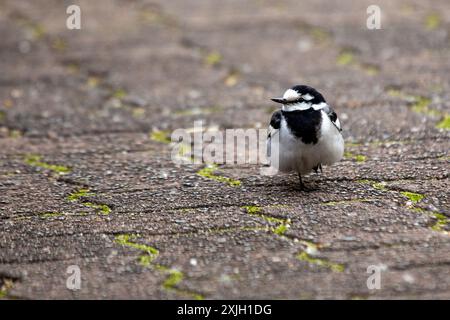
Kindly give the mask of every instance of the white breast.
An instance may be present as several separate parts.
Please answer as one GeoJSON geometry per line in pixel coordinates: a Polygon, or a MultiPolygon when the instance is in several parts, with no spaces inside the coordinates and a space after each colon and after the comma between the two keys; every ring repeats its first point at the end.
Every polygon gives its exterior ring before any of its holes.
{"type": "Polygon", "coordinates": [[[282,119],[279,131],[270,142],[271,153],[270,158],[271,164],[274,168],[284,172],[295,171],[303,175],[308,173],[319,164],[329,165],[342,159],[344,151],[344,143],[342,135],[339,131],[333,124],[325,112],[321,110],[322,120],[320,132],[320,136],[316,144],[305,144],[299,139],[292,135],[287,126],[285,119],[282,119]]]}

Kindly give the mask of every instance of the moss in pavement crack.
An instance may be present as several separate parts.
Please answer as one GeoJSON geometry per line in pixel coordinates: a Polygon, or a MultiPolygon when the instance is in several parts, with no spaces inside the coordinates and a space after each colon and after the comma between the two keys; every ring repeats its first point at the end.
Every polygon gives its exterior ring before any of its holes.
{"type": "Polygon", "coordinates": [[[368,75],[371,76],[377,75],[380,71],[380,67],[372,63],[368,63],[360,62],[356,55],[354,50],[351,48],[344,48],[341,52],[336,59],[336,64],[340,66],[351,66],[363,71],[368,75]]]}
{"type": "Polygon", "coordinates": [[[96,212],[103,215],[109,215],[112,211],[111,207],[105,204],[99,203],[95,203],[87,201],[81,201],[83,197],[94,196],[95,196],[95,193],[91,192],[90,191],[90,190],[86,188],[83,188],[73,192],[67,196],[67,199],[72,202],[79,201],[80,201],[83,206],[95,209],[96,212]]]}
{"type": "Polygon", "coordinates": [[[184,278],[184,274],[179,270],[154,263],[154,261],[159,255],[159,250],[153,247],[135,242],[138,237],[137,235],[127,234],[122,234],[115,237],[115,242],[123,246],[139,250],[143,253],[138,257],[140,265],[144,267],[150,267],[166,275],[166,277],[162,285],[162,288],[167,291],[173,291],[178,294],[198,300],[203,300],[204,298],[201,294],[187,290],[176,288],[184,278]]]}
{"type": "Polygon", "coordinates": [[[450,130],[450,116],[449,114],[445,114],[443,120],[439,122],[436,126],[439,130],[440,129],[450,130]]]}
{"type": "Polygon", "coordinates": [[[241,181],[226,177],[217,174],[216,172],[219,168],[215,165],[208,165],[197,172],[198,175],[205,178],[214,180],[219,182],[228,184],[230,186],[234,187],[239,186],[241,185],[241,181]]]}
{"type": "Polygon", "coordinates": [[[92,208],[93,208],[98,212],[104,215],[108,215],[111,213],[111,209],[108,205],[104,204],[98,204],[90,202],[83,202],[82,204],[85,206],[92,208]]]}
{"type": "Polygon", "coordinates": [[[352,152],[348,152],[348,151],[344,153],[344,157],[348,159],[355,160],[357,162],[365,162],[367,159],[367,157],[363,155],[359,154],[353,154],[352,152]]]}
{"type": "Polygon", "coordinates": [[[274,224],[277,226],[273,227],[270,227],[270,231],[277,235],[282,236],[284,235],[289,228],[291,223],[290,219],[286,219],[278,218],[270,216],[263,214],[263,210],[261,207],[257,206],[244,206],[243,209],[245,209],[248,214],[260,217],[261,218],[270,224],[274,224]]]}
{"type": "Polygon", "coordinates": [[[410,105],[413,112],[430,116],[439,117],[444,118],[436,124],[436,128],[441,129],[450,130],[450,115],[445,112],[431,108],[430,109],[430,104],[433,103],[431,99],[427,97],[415,95],[410,95],[405,93],[400,90],[396,89],[389,89],[388,94],[394,97],[399,97],[411,101],[410,105]]]}
{"type": "Polygon", "coordinates": [[[205,55],[204,60],[205,65],[210,66],[215,66],[219,65],[222,61],[223,60],[223,56],[218,52],[216,51],[212,51],[214,52],[209,52],[209,53],[205,55]]]}
{"type": "Polygon", "coordinates": [[[370,184],[374,189],[382,191],[388,191],[390,190],[386,188],[386,182],[382,182],[384,181],[377,182],[373,180],[365,179],[361,179],[363,180],[357,180],[357,182],[364,184],[370,184]]]}
{"type": "Polygon", "coordinates": [[[432,230],[440,232],[445,232],[444,227],[448,226],[449,222],[450,224],[450,219],[446,216],[440,213],[435,212],[431,212],[431,215],[436,219],[436,223],[432,226],[431,227],[432,230]]]}
{"type": "Polygon", "coordinates": [[[424,198],[424,196],[423,194],[415,193],[407,191],[401,191],[400,193],[406,197],[414,204],[415,204],[420,201],[424,198]]]}
{"type": "Polygon", "coordinates": [[[76,201],[83,197],[92,196],[96,194],[91,192],[90,193],[89,189],[83,188],[69,194],[67,198],[70,201],[76,201]]]}
{"type": "Polygon", "coordinates": [[[435,211],[428,210],[414,206],[418,203],[425,198],[425,195],[406,191],[402,191],[401,194],[408,198],[411,203],[412,204],[407,207],[413,210],[419,212],[424,213],[436,220],[436,221],[430,228],[435,231],[450,235],[450,233],[443,229],[450,223],[450,219],[443,214],[435,211]]]}
{"type": "Polygon", "coordinates": [[[66,166],[50,164],[46,162],[42,161],[42,156],[38,155],[27,155],[25,158],[24,162],[28,165],[33,166],[31,167],[36,167],[48,170],[50,170],[58,174],[66,174],[70,172],[71,170],[67,167],[66,166]]]}
{"type": "Polygon", "coordinates": [[[155,130],[150,133],[150,139],[157,142],[166,144],[170,144],[171,142],[170,132],[166,130],[155,130]]]}
{"type": "Polygon", "coordinates": [[[0,277],[0,299],[7,298],[10,290],[13,288],[15,280],[10,278],[6,278],[2,277],[1,279],[0,277]]]}
{"type": "Polygon", "coordinates": [[[139,261],[141,265],[145,267],[149,266],[152,261],[159,255],[159,251],[155,248],[150,246],[130,241],[135,240],[138,236],[127,234],[122,234],[115,237],[115,242],[121,245],[133,248],[139,250],[143,252],[143,254],[139,256],[139,261]]]}
{"type": "Polygon", "coordinates": [[[345,269],[344,265],[332,262],[326,259],[316,257],[319,251],[318,250],[319,246],[311,242],[306,241],[302,241],[302,243],[305,247],[305,249],[297,255],[297,259],[303,261],[330,269],[334,272],[343,272],[345,269]]]}
{"type": "Polygon", "coordinates": [[[446,234],[450,234],[449,232],[443,229],[450,223],[450,219],[441,213],[439,212],[424,209],[416,206],[419,202],[421,202],[426,196],[423,194],[407,191],[398,191],[391,189],[387,187],[385,182],[377,182],[370,180],[360,180],[357,182],[363,183],[367,183],[371,184],[374,188],[385,192],[390,191],[398,192],[409,200],[405,206],[410,209],[419,212],[426,214],[436,220],[436,223],[430,227],[430,229],[446,234]]]}

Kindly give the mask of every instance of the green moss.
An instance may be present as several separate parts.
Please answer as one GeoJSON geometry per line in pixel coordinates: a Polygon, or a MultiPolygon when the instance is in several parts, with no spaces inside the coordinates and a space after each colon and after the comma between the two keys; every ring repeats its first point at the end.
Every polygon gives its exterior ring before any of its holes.
{"type": "Polygon", "coordinates": [[[207,54],[205,58],[205,64],[209,66],[216,66],[222,62],[223,58],[221,54],[217,52],[212,52],[208,54],[207,54]]]}
{"type": "MultiPolygon", "coordinates": [[[[96,210],[96,212],[100,213],[101,214],[106,215],[110,214],[112,210],[111,209],[108,205],[99,203],[96,203],[85,201],[81,203],[83,206],[92,208],[96,210]]],[[[83,197],[93,196],[96,194],[87,189],[88,188],[83,188],[78,190],[77,190],[67,196],[67,199],[72,202],[78,201],[83,197]]]]}
{"type": "Polygon", "coordinates": [[[96,76],[89,76],[86,83],[89,87],[94,88],[98,87],[101,82],[101,78],[96,76]]]}
{"type": "Polygon", "coordinates": [[[147,245],[134,242],[138,236],[130,234],[123,234],[115,236],[115,241],[117,244],[139,250],[143,253],[139,257],[139,264],[145,267],[152,267],[158,271],[169,275],[167,277],[163,282],[162,287],[165,290],[172,290],[179,294],[191,297],[197,300],[202,300],[205,298],[203,296],[197,293],[189,291],[176,288],[177,285],[183,280],[184,276],[182,272],[178,270],[169,268],[165,266],[158,264],[153,263],[155,259],[159,256],[159,250],[153,247],[147,245]]]}
{"type": "Polygon", "coordinates": [[[367,64],[361,64],[361,69],[365,71],[367,75],[372,76],[379,74],[380,70],[380,67],[376,65],[372,64],[371,64],[365,63],[367,64]]]}
{"type": "Polygon", "coordinates": [[[442,120],[436,125],[436,128],[441,129],[450,130],[450,115],[446,114],[442,120]]]}
{"type": "Polygon", "coordinates": [[[257,216],[263,219],[269,223],[276,224],[278,226],[269,228],[270,231],[277,235],[282,236],[283,236],[290,226],[290,219],[285,219],[273,217],[263,214],[262,213],[262,208],[257,206],[244,206],[241,208],[245,209],[248,214],[257,216]]]}
{"type": "Polygon", "coordinates": [[[450,221],[450,219],[444,215],[443,214],[434,212],[432,215],[437,221],[436,222],[432,227],[431,225],[431,229],[435,231],[442,232],[444,227],[446,227],[450,221]]]}
{"type": "Polygon", "coordinates": [[[46,34],[45,28],[40,24],[35,24],[31,23],[30,22],[29,27],[32,33],[32,36],[34,40],[39,40],[43,38],[46,34]]]}
{"type": "Polygon", "coordinates": [[[131,241],[136,239],[136,235],[127,234],[117,235],[114,241],[118,244],[139,250],[145,253],[139,256],[139,263],[145,267],[149,266],[152,261],[158,257],[159,252],[156,248],[143,244],[136,243],[131,241]]]}
{"type": "Polygon", "coordinates": [[[85,206],[92,208],[93,208],[98,212],[99,212],[104,215],[107,215],[111,213],[111,209],[108,205],[104,204],[98,204],[90,202],[83,202],[82,204],[85,206]]]}
{"type": "Polygon", "coordinates": [[[432,109],[429,106],[432,101],[430,98],[422,96],[416,96],[405,93],[398,89],[388,89],[388,94],[395,97],[399,97],[413,102],[409,105],[411,105],[411,110],[416,113],[420,114],[424,114],[430,116],[442,116],[442,113],[440,111],[432,109]]]}
{"type": "MultiPolygon", "coordinates": [[[[407,205],[408,209],[421,213],[427,214],[438,221],[430,228],[435,231],[443,232],[446,234],[450,234],[442,229],[449,224],[449,219],[444,215],[440,213],[431,211],[415,206],[418,203],[424,199],[426,195],[407,191],[400,191],[399,193],[407,198],[411,201],[412,205],[407,205]]],[[[386,186],[385,182],[374,183],[370,180],[358,180],[358,182],[365,183],[373,183],[372,186],[377,189],[383,191],[390,191],[386,186]]]]}
{"type": "Polygon", "coordinates": [[[344,156],[345,158],[355,160],[357,162],[365,162],[367,159],[367,157],[363,155],[359,154],[354,154],[348,151],[344,153],[344,156]]]}
{"type": "Polygon", "coordinates": [[[67,199],[72,202],[79,200],[82,197],[92,196],[96,194],[88,191],[90,189],[82,188],[68,195],[67,199]]]}
{"type": "Polygon", "coordinates": [[[241,181],[226,177],[215,174],[216,170],[218,169],[216,165],[211,165],[205,167],[201,169],[197,172],[198,175],[208,179],[211,179],[219,182],[228,184],[229,186],[236,187],[241,185],[241,181]]]}
{"type": "Polygon", "coordinates": [[[181,283],[185,275],[180,271],[176,269],[170,269],[164,266],[159,265],[155,268],[169,275],[167,277],[164,281],[162,287],[166,290],[170,291],[174,291],[179,294],[187,296],[192,298],[195,300],[204,300],[203,295],[193,292],[187,290],[183,290],[176,287],[180,283],[181,283]]]}
{"type": "Polygon", "coordinates": [[[381,191],[389,191],[389,189],[385,186],[387,185],[386,182],[376,182],[378,183],[373,183],[372,186],[374,188],[381,191]]]}
{"type": "Polygon", "coordinates": [[[180,283],[183,279],[183,273],[175,269],[173,269],[169,271],[169,275],[163,283],[163,287],[167,289],[171,289],[180,283]]]}
{"type": "Polygon", "coordinates": [[[8,131],[8,136],[11,138],[16,139],[22,137],[23,135],[22,131],[14,129],[12,129],[8,131]]]}
{"type": "Polygon", "coordinates": [[[345,142],[345,146],[348,147],[357,147],[362,146],[362,143],[352,142],[345,142]]]}
{"type": "Polygon", "coordinates": [[[14,284],[14,280],[7,278],[2,278],[2,284],[0,288],[0,299],[3,299],[7,297],[10,290],[13,288],[14,284]]]}
{"type": "Polygon", "coordinates": [[[426,114],[430,112],[429,110],[429,106],[431,102],[431,99],[421,96],[415,96],[414,98],[414,102],[411,107],[412,107],[412,110],[417,113],[422,113],[426,114]]]}
{"type": "Polygon", "coordinates": [[[38,167],[43,169],[50,170],[57,173],[58,174],[66,174],[70,172],[71,170],[67,167],[66,166],[50,164],[42,161],[42,156],[38,155],[27,155],[24,160],[26,164],[34,167],[38,167]]]}
{"type": "Polygon", "coordinates": [[[325,259],[324,259],[313,257],[305,251],[303,251],[297,255],[297,259],[313,264],[331,269],[334,272],[343,272],[345,269],[344,265],[335,263],[333,263],[325,259]]]}
{"type": "Polygon", "coordinates": [[[298,259],[309,263],[314,264],[328,268],[335,272],[343,272],[345,268],[342,264],[333,263],[328,260],[320,258],[315,257],[318,253],[319,249],[319,245],[312,242],[302,240],[301,243],[306,247],[304,251],[300,252],[297,256],[298,259]]]}
{"type": "Polygon", "coordinates": [[[414,204],[420,201],[425,197],[423,196],[425,195],[416,193],[405,191],[401,191],[400,193],[405,196],[414,204]]]}
{"type": "Polygon", "coordinates": [[[289,225],[285,224],[281,224],[273,230],[274,233],[281,236],[282,234],[283,236],[288,229],[289,227],[289,225]]]}
{"type": "Polygon", "coordinates": [[[58,37],[53,41],[52,46],[53,49],[58,52],[65,52],[67,48],[67,42],[63,39],[58,37]]]}
{"type": "Polygon", "coordinates": [[[310,30],[310,34],[314,40],[315,41],[319,43],[323,43],[329,40],[330,36],[329,32],[326,30],[318,27],[314,27],[310,30]]]}
{"type": "Polygon", "coordinates": [[[352,52],[348,51],[342,51],[337,58],[336,63],[339,65],[344,66],[352,64],[355,60],[354,54],[352,52]]]}
{"type": "Polygon", "coordinates": [[[373,180],[365,179],[360,179],[362,180],[357,180],[357,182],[365,184],[371,184],[372,187],[377,190],[383,191],[385,192],[390,190],[385,186],[387,186],[386,182],[382,181],[381,182],[377,182],[373,180]]]}
{"type": "Polygon", "coordinates": [[[263,219],[269,222],[274,223],[281,224],[286,222],[286,220],[285,219],[277,218],[265,215],[260,215],[263,219]]]}
{"type": "Polygon", "coordinates": [[[127,92],[123,89],[117,89],[112,93],[112,97],[118,99],[122,99],[126,97],[127,96],[127,92]]]}
{"type": "Polygon", "coordinates": [[[430,30],[434,30],[438,28],[440,26],[441,22],[441,18],[439,14],[437,13],[432,13],[428,15],[427,16],[425,20],[425,25],[426,29],[430,30]]]}
{"type": "Polygon", "coordinates": [[[260,213],[263,210],[260,207],[256,206],[246,206],[242,207],[247,211],[247,213],[252,215],[260,213]]]}
{"type": "Polygon", "coordinates": [[[162,143],[166,144],[170,144],[171,142],[170,133],[169,131],[155,130],[151,132],[150,136],[151,140],[162,143]]]}
{"type": "Polygon", "coordinates": [[[399,89],[395,88],[389,88],[387,91],[388,94],[393,97],[404,97],[404,93],[399,89]]]}

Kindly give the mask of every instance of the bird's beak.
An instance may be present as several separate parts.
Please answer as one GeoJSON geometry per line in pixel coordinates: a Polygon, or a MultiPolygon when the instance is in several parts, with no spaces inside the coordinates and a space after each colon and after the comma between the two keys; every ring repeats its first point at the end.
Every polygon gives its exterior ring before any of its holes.
{"type": "Polygon", "coordinates": [[[277,103],[280,103],[285,104],[287,100],[283,98],[272,98],[271,100],[277,103]]]}

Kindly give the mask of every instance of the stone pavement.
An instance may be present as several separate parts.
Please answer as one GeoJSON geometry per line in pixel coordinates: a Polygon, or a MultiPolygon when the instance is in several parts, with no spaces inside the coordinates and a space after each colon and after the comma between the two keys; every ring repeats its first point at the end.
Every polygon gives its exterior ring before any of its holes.
{"type": "Polygon", "coordinates": [[[289,0],[217,1],[195,0],[151,1],[129,0],[73,1],[82,7],[82,30],[66,30],[66,1],[24,1],[0,0],[0,297],[25,299],[134,298],[164,299],[269,298],[305,299],[450,298],[449,154],[450,70],[450,3],[446,0],[375,1],[382,9],[382,30],[366,29],[366,7],[374,1],[299,1],[289,0]],[[176,128],[191,128],[201,118],[211,128],[264,128],[276,106],[269,99],[295,84],[309,84],[321,91],[340,116],[346,141],[345,160],[305,179],[314,191],[298,192],[296,175],[261,176],[257,165],[223,166],[205,170],[203,166],[177,165],[171,161],[170,133],[176,128]],[[78,265],[81,272],[81,291],[67,290],[68,266],[78,265]],[[381,289],[367,287],[370,265],[381,271],[381,289]]]}

